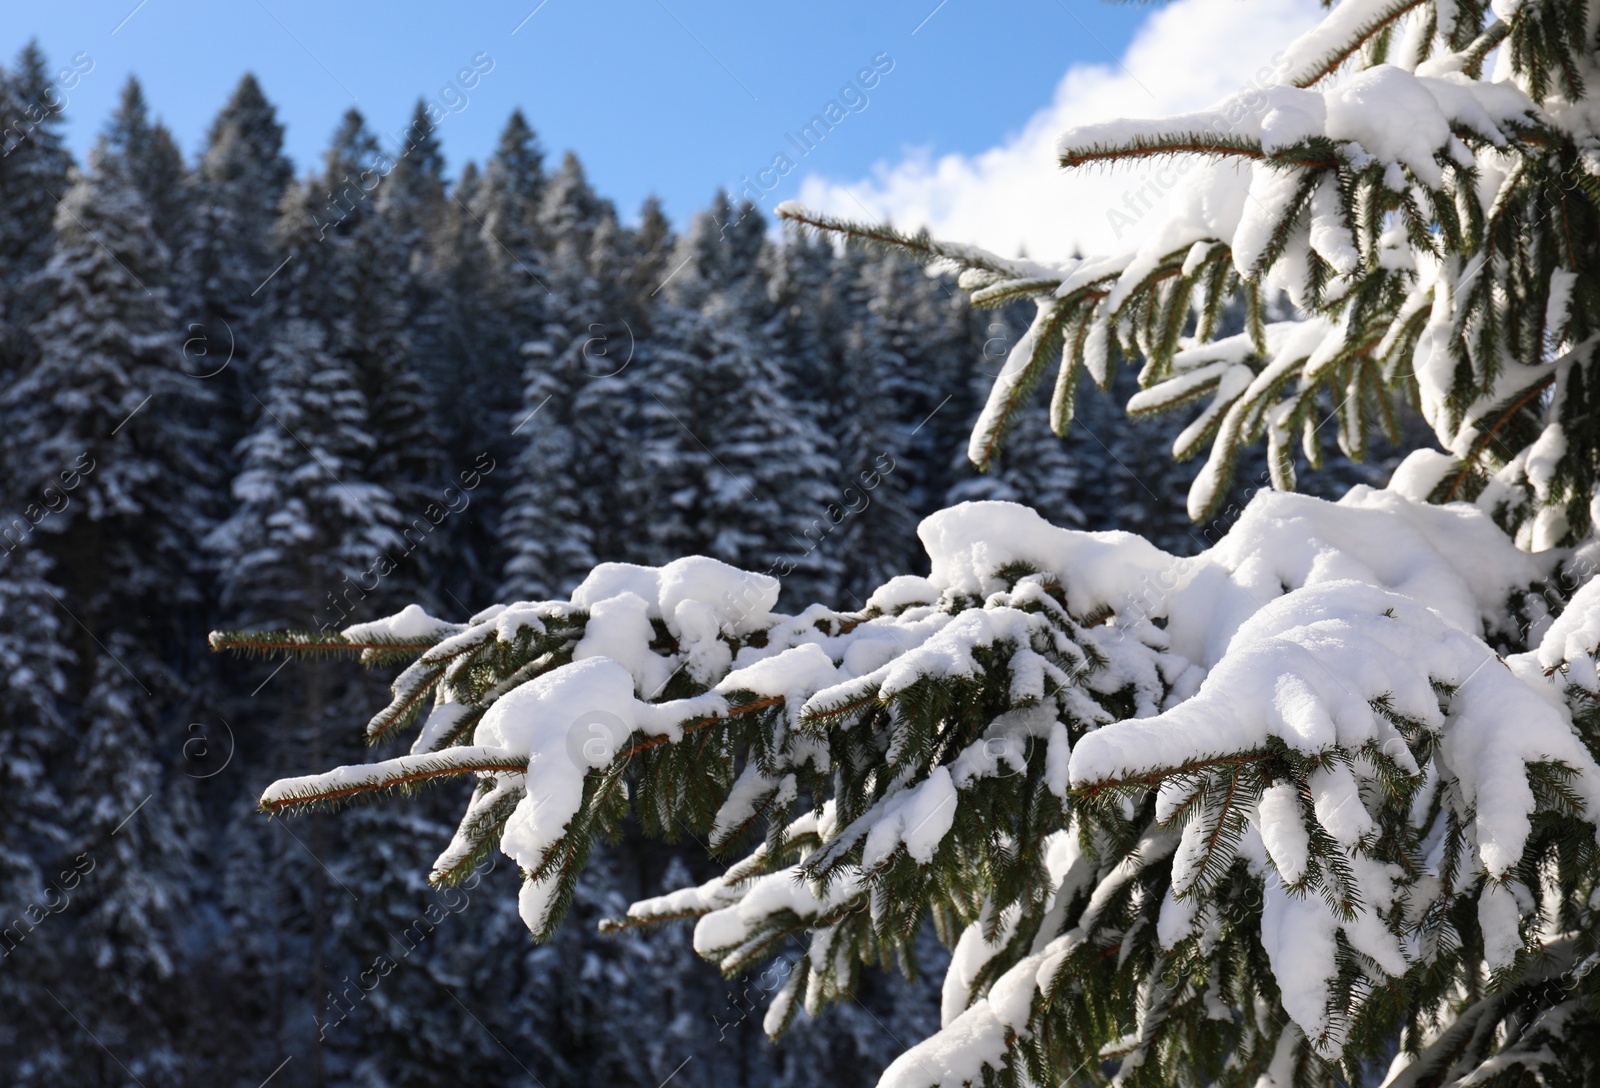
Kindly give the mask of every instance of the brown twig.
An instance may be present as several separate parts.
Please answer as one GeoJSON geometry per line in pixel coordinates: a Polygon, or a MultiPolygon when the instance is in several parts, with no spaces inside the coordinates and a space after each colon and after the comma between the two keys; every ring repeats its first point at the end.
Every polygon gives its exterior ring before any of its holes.
{"type": "Polygon", "coordinates": [[[1463,458],[1463,468],[1456,476],[1444,501],[1452,501],[1461,485],[1469,474],[1471,467],[1484,452],[1490,442],[1494,440],[1499,430],[1523,407],[1531,400],[1542,394],[1545,389],[1556,379],[1557,374],[1552,373],[1536,383],[1521,397],[1504,412],[1486,434],[1476,443],[1467,457],[1463,458]]]}
{"type": "Polygon", "coordinates": [[[383,782],[343,787],[318,793],[285,798],[277,801],[262,801],[260,808],[274,815],[284,808],[328,801],[353,794],[400,787],[434,778],[461,774],[487,772],[527,772],[527,762],[503,758],[485,760],[442,768],[423,769],[383,782]]]}
{"type": "MultiPolygon", "coordinates": [[[[772,696],[734,707],[730,707],[726,714],[709,716],[687,725],[681,730],[684,735],[701,730],[728,719],[783,704],[786,699],[782,696],[772,696]]],[[[618,758],[628,758],[638,753],[668,742],[672,739],[667,735],[661,735],[639,743],[619,753],[618,758]]]]}

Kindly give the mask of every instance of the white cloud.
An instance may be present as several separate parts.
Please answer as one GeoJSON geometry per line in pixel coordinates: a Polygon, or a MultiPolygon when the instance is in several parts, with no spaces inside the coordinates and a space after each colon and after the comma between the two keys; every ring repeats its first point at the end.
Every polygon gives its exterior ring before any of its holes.
{"type": "Polygon", "coordinates": [[[1118,248],[1159,218],[1167,195],[1155,181],[1160,164],[1145,162],[1112,170],[1098,167],[1065,172],[1055,164],[1055,137],[1073,125],[1125,117],[1157,117],[1205,107],[1244,87],[1275,54],[1316,23],[1323,13],[1315,0],[1179,0],[1150,14],[1118,62],[1070,68],[1057,87],[1053,102],[1033,115],[1020,132],[993,148],[975,155],[949,154],[934,160],[925,152],[908,152],[899,162],[878,162],[868,178],[846,181],[813,175],[803,179],[799,200],[810,208],[858,219],[868,214],[910,230],[926,225],[936,237],[979,245],[1006,256],[1016,255],[1024,246],[1030,256],[1046,259],[1068,256],[1075,247],[1088,254],[1118,248]]]}

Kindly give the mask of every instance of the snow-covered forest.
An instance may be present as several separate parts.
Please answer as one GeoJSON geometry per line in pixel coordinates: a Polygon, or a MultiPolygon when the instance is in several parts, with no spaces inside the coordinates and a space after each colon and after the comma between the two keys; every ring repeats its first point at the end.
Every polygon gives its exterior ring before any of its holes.
{"type": "Polygon", "coordinates": [[[247,75],[212,126],[204,155],[188,162],[132,82],[88,162],[74,163],[62,147],[59,113],[35,108],[65,65],[29,49],[0,78],[7,152],[0,160],[0,355],[4,370],[0,641],[7,664],[1,758],[0,1079],[9,1084],[256,1083],[290,1054],[300,1083],[429,1085],[505,1075],[508,1048],[546,1083],[656,1083],[693,1051],[677,1083],[862,1084],[937,1023],[937,982],[868,981],[851,1004],[771,1050],[758,1028],[774,976],[722,979],[675,933],[598,937],[593,924],[658,889],[710,874],[691,830],[674,849],[629,840],[600,852],[584,882],[567,939],[535,948],[515,915],[515,867],[503,862],[468,891],[429,889],[426,864],[451,838],[457,801],[442,791],[346,819],[265,820],[255,804],[274,778],[363,756],[351,724],[381,698],[382,684],[333,662],[251,664],[206,653],[207,630],[250,626],[336,630],[420,602],[432,613],[468,615],[489,601],[566,595],[600,561],[658,564],[696,553],[783,577],[784,601],[835,600],[855,608],[888,575],[919,567],[918,520],[950,502],[986,497],[1029,503],[1057,524],[1140,529],[1176,552],[1200,551],[1228,525],[1190,526],[1180,503],[1193,469],[1166,458],[1173,429],[1130,424],[1112,397],[1086,398],[1083,429],[1065,444],[1050,435],[1043,402],[1028,408],[998,471],[979,475],[959,452],[993,376],[1027,326],[1020,308],[975,312],[952,280],[911,257],[774,233],[771,220],[719,198],[695,221],[675,226],[649,205],[627,227],[572,157],[551,158],[521,114],[509,117],[496,155],[446,179],[423,105],[400,156],[349,114],[315,175],[294,178],[272,105],[247,75]],[[399,964],[368,992],[376,956],[399,964]]]}
{"type": "Polygon", "coordinates": [[[190,162],[133,80],[86,163],[70,162],[46,91],[71,76],[29,48],[0,77],[0,295],[3,716],[0,738],[0,1067],[13,1084],[263,1083],[287,1068],[310,1085],[569,1083],[1212,1086],[1580,1086],[1600,1078],[1600,543],[1600,434],[1593,407],[1600,336],[1600,6],[1584,0],[1329,0],[1321,20],[1212,107],[1158,120],[1077,122],[1058,138],[1057,165],[1070,171],[1179,160],[1191,167],[1172,202],[1116,250],[1045,262],[780,203],[776,222],[722,194],[690,222],[617,214],[570,154],[554,166],[519,112],[488,159],[447,177],[428,102],[392,147],[347,113],[318,172],[297,180],[273,106],[247,75],[190,162]]]}

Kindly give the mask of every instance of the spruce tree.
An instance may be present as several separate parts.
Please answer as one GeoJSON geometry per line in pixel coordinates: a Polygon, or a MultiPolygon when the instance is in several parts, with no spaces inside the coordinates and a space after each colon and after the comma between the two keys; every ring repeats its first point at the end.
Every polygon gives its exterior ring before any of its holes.
{"type": "Polygon", "coordinates": [[[183,256],[186,291],[195,300],[208,354],[192,361],[189,368],[197,374],[209,374],[225,360],[215,356],[231,344],[241,369],[247,371],[259,333],[252,322],[266,298],[261,287],[275,268],[270,243],[281,200],[292,179],[292,167],[283,150],[284,129],[253,75],[246,74],[212,123],[194,178],[193,228],[183,256]]]}
{"type": "MultiPolygon", "coordinates": [[[[514,110],[501,134],[494,154],[487,163],[480,188],[466,204],[478,215],[483,231],[505,248],[495,261],[521,260],[537,251],[542,243],[540,218],[548,184],[543,167],[543,153],[536,135],[520,110],[514,110]]],[[[570,185],[572,175],[582,178],[574,157],[563,169],[563,187],[570,185]]]]}
{"type": "MultiPolygon", "coordinates": [[[[980,375],[992,373],[1013,341],[1007,339],[1003,315],[975,312],[946,271],[931,267],[926,259],[890,250],[882,252],[863,269],[871,337],[886,355],[885,395],[895,406],[904,431],[905,467],[897,470],[910,508],[920,517],[944,506],[952,480],[970,470],[958,452],[982,396],[976,388],[980,375]]],[[[906,562],[916,561],[914,544],[906,562]]]]}
{"type": "MultiPolygon", "coordinates": [[[[43,541],[69,560],[57,575],[96,622],[121,614],[116,604],[162,598],[174,607],[192,602],[198,592],[191,564],[196,536],[205,529],[201,487],[209,473],[193,452],[203,439],[194,422],[210,399],[203,385],[180,373],[178,323],[162,283],[170,271],[170,255],[153,228],[140,196],[102,145],[72,186],[57,215],[57,246],[39,284],[51,303],[48,313],[32,330],[42,358],[5,393],[9,453],[17,476],[39,489],[29,542],[43,541]]],[[[149,622],[177,621],[173,612],[149,622]]]]}
{"type": "Polygon", "coordinates": [[[879,421],[869,433],[860,434],[852,462],[840,455],[841,466],[856,469],[852,485],[862,490],[875,477],[882,480],[870,495],[873,507],[855,528],[856,545],[846,563],[858,573],[854,592],[862,601],[875,585],[917,561],[914,526],[921,516],[944,504],[938,482],[950,457],[948,441],[940,441],[956,426],[969,398],[964,392],[975,346],[968,334],[969,313],[946,281],[929,276],[923,266],[900,255],[851,246],[841,270],[844,297],[855,309],[846,350],[852,368],[876,376],[866,383],[847,373],[845,386],[857,397],[843,418],[879,421]],[[876,406],[893,405],[891,415],[876,406]]]}
{"type": "Polygon", "coordinates": [[[519,111],[512,114],[482,175],[469,163],[446,210],[449,242],[443,255],[445,281],[440,329],[449,370],[439,373],[437,385],[444,393],[437,402],[452,448],[491,468],[472,491],[472,508],[461,521],[452,569],[466,574],[473,592],[498,586],[515,545],[500,532],[514,475],[511,466],[532,436],[526,422],[543,397],[524,410],[525,345],[544,339],[551,306],[538,210],[544,193],[542,155],[535,135],[519,111]]]}
{"type": "MultiPolygon", "coordinates": [[[[451,357],[441,326],[445,324],[442,276],[449,215],[447,209],[448,192],[442,149],[424,104],[419,102],[390,159],[379,158],[380,167],[393,165],[379,182],[375,200],[399,257],[403,273],[399,285],[405,313],[405,326],[411,333],[412,354],[420,378],[426,380],[460,369],[458,360],[451,357]]],[[[441,400],[433,386],[428,386],[429,400],[441,400]]]]}
{"type": "Polygon", "coordinates": [[[516,442],[512,434],[522,358],[518,350],[525,340],[525,323],[519,312],[502,305],[499,290],[508,284],[490,255],[495,241],[484,236],[481,223],[471,210],[481,183],[475,164],[467,163],[443,210],[437,288],[423,358],[426,386],[448,452],[459,461],[452,486],[470,487],[470,507],[452,522],[449,547],[453,560],[443,571],[447,590],[465,601],[497,587],[506,549],[496,531],[516,442]]]}
{"type": "MultiPolygon", "coordinates": [[[[538,220],[547,247],[552,253],[552,275],[558,287],[565,286],[563,275],[582,278],[584,265],[583,255],[594,230],[608,214],[614,217],[610,204],[594,192],[576,155],[570,151],[565,153],[560,167],[552,177],[544,180],[538,175],[539,163],[536,150],[524,153],[520,161],[510,163],[512,180],[520,185],[534,183],[535,191],[540,190],[538,220]]],[[[515,114],[502,143],[503,152],[514,146],[520,135],[516,122],[519,115],[515,114]]],[[[531,142],[531,135],[521,140],[525,145],[531,142]]]]}
{"type": "Polygon", "coordinates": [[[651,485],[658,495],[651,515],[651,562],[664,563],[670,556],[696,552],[761,570],[782,571],[798,600],[832,592],[840,572],[840,557],[817,545],[845,516],[843,481],[815,419],[796,409],[772,332],[773,314],[761,271],[767,261],[766,222],[750,207],[735,213],[725,194],[718,194],[710,210],[698,216],[679,244],[674,277],[666,289],[668,301],[658,318],[652,394],[645,407],[653,448],[651,485]]]}
{"type": "MultiPolygon", "coordinates": [[[[641,308],[641,319],[648,322],[651,302],[658,293],[672,267],[669,260],[676,242],[671,226],[658,199],[653,196],[647,198],[641,209],[639,226],[633,235],[633,259],[625,270],[629,298],[636,300],[641,308]]],[[[641,333],[649,333],[648,323],[641,333]]]]}
{"type": "MultiPolygon", "coordinates": [[[[75,706],[70,775],[96,788],[74,794],[69,810],[77,849],[99,859],[99,875],[84,899],[77,949],[106,974],[91,986],[78,976],[70,989],[84,1016],[110,1016],[144,1043],[139,1065],[152,1075],[169,1076],[177,1060],[172,1038],[173,1008],[165,999],[177,974],[187,887],[184,875],[197,831],[191,786],[161,756],[175,739],[169,712],[185,701],[177,669],[192,648],[193,625],[203,613],[203,585],[194,559],[208,520],[205,493],[209,474],[197,421],[209,402],[205,389],[177,367],[181,342],[165,285],[172,275],[171,259],[126,168],[103,141],[65,195],[57,214],[55,249],[36,286],[48,303],[31,333],[40,357],[0,400],[7,424],[6,459],[23,514],[9,525],[8,548],[35,548],[48,558],[61,593],[53,604],[71,619],[69,685],[75,706]]],[[[97,1052],[73,1066],[87,1079],[103,1060],[97,1052]]]]}
{"type": "Polygon", "coordinates": [[[405,268],[410,272],[414,290],[425,289],[436,253],[447,194],[442,149],[424,102],[419,102],[414,108],[412,119],[391,155],[392,167],[380,183],[376,204],[389,220],[391,232],[406,255],[405,268]]]}
{"type": "Polygon", "coordinates": [[[152,120],[141,86],[136,77],[130,76],[122,91],[118,106],[105,133],[105,144],[110,155],[106,161],[125,173],[126,179],[143,200],[156,235],[166,241],[169,251],[175,250],[186,232],[191,210],[191,196],[187,182],[187,169],[171,132],[157,120],[152,120]]]}
{"type": "Polygon", "coordinates": [[[0,363],[10,376],[36,357],[29,330],[42,313],[41,301],[31,284],[50,257],[57,204],[67,191],[70,157],[63,146],[60,90],[53,89],[45,60],[36,43],[30,43],[20,54],[13,71],[0,74],[0,196],[0,346],[0,363]]]}
{"type": "Polygon", "coordinates": [[[629,283],[628,272],[636,257],[637,238],[607,214],[595,229],[588,253],[588,273],[568,311],[590,319],[567,343],[560,365],[573,378],[566,384],[572,392],[570,424],[580,471],[567,479],[578,484],[578,523],[588,527],[594,560],[611,561],[639,559],[642,539],[651,535],[645,512],[650,506],[650,474],[641,460],[641,445],[617,441],[617,435],[639,433],[641,408],[655,399],[649,394],[651,378],[648,367],[637,367],[641,338],[652,334],[654,306],[629,283]]]}
{"type": "MultiPolygon", "coordinates": [[[[420,518],[441,485],[441,458],[419,366],[412,355],[412,341],[406,325],[407,304],[404,274],[410,263],[403,242],[375,205],[373,190],[393,182],[394,162],[381,149],[356,110],[346,114],[326,154],[323,184],[329,195],[333,226],[320,241],[331,243],[334,264],[333,281],[320,287],[331,292],[329,315],[333,334],[329,345],[350,360],[372,417],[374,445],[369,470],[373,476],[385,479],[408,514],[420,518]]],[[[419,584],[424,580],[408,573],[404,580],[419,584]]],[[[417,557],[425,563],[432,545],[417,557]]]]}
{"type": "Polygon", "coordinates": [[[456,291],[457,305],[483,308],[482,318],[469,326],[463,321],[457,335],[465,350],[468,341],[475,361],[468,374],[456,378],[473,383],[474,403],[483,409],[471,422],[470,433],[484,438],[497,459],[508,458],[516,447],[509,430],[521,419],[519,387],[523,364],[522,345],[543,338],[551,315],[551,291],[547,281],[545,233],[539,216],[546,189],[540,144],[520,111],[513,111],[481,176],[472,186],[463,180],[455,199],[460,249],[455,257],[463,281],[456,291]]]}
{"type": "MultiPolygon", "coordinates": [[[[207,441],[221,470],[212,484],[209,505],[213,519],[226,518],[231,511],[230,485],[238,469],[231,455],[260,409],[256,397],[266,389],[259,367],[271,334],[262,320],[269,282],[277,263],[271,244],[280,203],[292,179],[292,166],[283,151],[283,127],[253,76],[246,74],[212,123],[205,148],[191,176],[187,197],[191,202],[188,233],[179,256],[178,291],[183,302],[181,358],[174,364],[211,390],[217,402],[206,423],[207,441]]],[[[216,597],[219,579],[209,579],[213,615],[224,616],[216,597]]],[[[219,690],[209,701],[218,705],[227,701],[219,690]]]]}
{"type": "Polygon", "coordinates": [[[313,618],[341,628],[363,595],[362,574],[385,574],[378,557],[398,555],[403,547],[402,516],[390,491],[364,476],[374,444],[371,417],[350,362],[328,350],[326,331],[303,318],[285,317],[261,368],[266,381],[255,426],[238,451],[241,470],[231,486],[236,505],[230,517],[212,532],[207,545],[226,558],[222,572],[223,609],[245,623],[277,622],[300,625],[313,618]]]}
{"type": "Polygon", "coordinates": [[[513,466],[516,481],[508,494],[499,530],[512,550],[505,564],[501,594],[512,599],[543,599],[572,584],[594,562],[589,528],[579,521],[578,477],[582,469],[569,421],[571,411],[562,411],[562,405],[545,415],[558,391],[564,393],[546,342],[530,343],[523,404],[532,406],[518,427],[526,433],[525,443],[513,466]]]}
{"type": "Polygon", "coordinates": [[[51,933],[57,917],[83,898],[84,869],[91,875],[96,862],[72,853],[73,836],[52,768],[59,767],[75,742],[68,732],[63,700],[70,657],[62,625],[67,622],[52,595],[59,597],[62,589],[47,580],[48,563],[38,549],[24,549],[0,558],[0,656],[6,679],[0,691],[0,714],[6,725],[0,732],[0,845],[0,1020],[6,1026],[0,1036],[7,1051],[21,1053],[25,1045],[38,1065],[64,1064],[71,1044],[57,1019],[37,1004],[39,982],[59,985],[70,961],[59,932],[51,933]]]}
{"type": "MultiPolygon", "coordinates": [[[[488,169],[480,198],[486,234],[498,222],[512,239],[500,264],[504,287],[515,301],[526,300],[526,316],[546,315],[546,321],[530,329],[518,352],[525,358],[521,401],[511,429],[517,440],[514,476],[499,530],[511,550],[505,566],[502,592],[513,597],[541,598],[570,589],[597,560],[595,534],[600,527],[584,508],[604,499],[618,478],[590,459],[606,451],[579,433],[582,413],[578,405],[597,371],[589,365],[593,342],[606,343],[606,327],[617,328],[613,284],[602,284],[601,275],[614,276],[616,226],[614,210],[593,192],[575,155],[568,151],[555,178],[544,179],[537,144],[520,115],[514,113],[488,169]],[[520,252],[541,255],[538,275],[516,254],[520,252]]],[[[613,516],[606,520],[618,525],[627,519],[613,516]]],[[[609,374],[612,368],[604,364],[597,373],[609,374]]]]}

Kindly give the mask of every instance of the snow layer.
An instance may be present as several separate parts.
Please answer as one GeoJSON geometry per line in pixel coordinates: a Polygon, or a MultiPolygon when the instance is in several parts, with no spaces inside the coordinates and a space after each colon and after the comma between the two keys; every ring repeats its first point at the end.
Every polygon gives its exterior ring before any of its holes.
{"type": "Polygon", "coordinates": [[[1336,954],[1336,923],[1324,904],[1314,896],[1290,896],[1278,880],[1269,878],[1265,890],[1261,923],[1261,944],[1271,961],[1285,1011],[1309,1038],[1316,1039],[1329,1030],[1328,989],[1337,975],[1336,954]]]}
{"type": "Polygon", "coordinates": [[[1267,851],[1284,882],[1291,885],[1298,883],[1306,875],[1310,854],[1309,836],[1302,819],[1297,790],[1286,782],[1267,788],[1258,804],[1257,825],[1267,851]]]}
{"type": "Polygon", "coordinates": [[[967,1009],[972,997],[972,985],[981,969],[999,953],[1014,934],[1021,911],[1011,907],[1001,916],[994,942],[985,937],[986,924],[990,921],[992,912],[986,903],[983,917],[964,929],[953,950],[941,991],[941,1026],[948,1027],[967,1009]]]}
{"type": "Polygon", "coordinates": [[[1531,656],[1540,673],[1550,673],[1560,669],[1566,680],[1591,693],[1600,692],[1600,681],[1597,677],[1596,656],[1600,643],[1600,581],[1589,581],[1573,597],[1561,614],[1553,621],[1531,656]]]}
{"type": "Polygon", "coordinates": [[[922,864],[930,862],[936,849],[954,822],[957,800],[957,792],[948,767],[941,766],[934,769],[927,780],[890,798],[868,833],[861,862],[863,870],[870,871],[886,862],[898,847],[903,846],[910,857],[922,864]]]}
{"type": "MultiPolygon", "coordinates": [[[[500,848],[526,872],[536,870],[582,804],[584,777],[591,768],[609,764],[618,745],[633,731],[635,703],[631,673],[605,657],[579,661],[513,689],[491,707],[476,730],[477,743],[513,752],[530,753],[525,795],[505,825],[500,848]],[[569,739],[589,724],[609,732],[610,745],[569,744],[569,739]]],[[[519,899],[520,913],[531,931],[542,932],[556,888],[556,880],[548,878],[524,882],[519,899]]]]}
{"type": "Polygon", "coordinates": [[[833,882],[820,894],[802,878],[798,866],[791,866],[753,881],[737,903],[705,914],[696,925],[694,933],[694,950],[709,958],[738,947],[750,938],[764,921],[777,912],[790,911],[802,918],[816,918],[850,901],[861,890],[859,877],[851,877],[833,882]]]}
{"type": "Polygon", "coordinates": [[[346,627],[341,633],[350,642],[361,642],[371,640],[406,642],[433,642],[447,634],[461,630],[460,626],[433,617],[416,604],[410,604],[399,613],[378,620],[346,627]]]}
{"type": "Polygon", "coordinates": [[[1493,143],[1504,143],[1504,128],[1537,115],[1532,101],[1512,84],[1472,81],[1455,72],[1423,77],[1392,65],[1375,65],[1331,87],[1311,91],[1290,86],[1248,87],[1206,110],[1149,120],[1118,120],[1070,128],[1058,138],[1058,154],[1071,159],[1087,150],[1126,147],[1141,141],[1161,143],[1176,133],[1193,133],[1200,141],[1254,141],[1270,156],[1316,136],[1343,145],[1343,158],[1358,168],[1374,161],[1403,165],[1422,183],[1435,187],[1443,180],[1436,154],[1452,149],[1452,128],[1461,126],[1493,143]]]}
{"type": "Polygon", "coordinates": [[[1084,615],[1102,606],[1121,604],[1127,589],[1145,575],[1156,577],[1174,566],[1174,558],[1139,536],[1121,531],[1089,533],[1058,528],[1030,509],[1010,502],[967,502],[929,515],[917,531],[933,566],[928,580],[936,588],[983,597],[1005,586],[997,571],[1018,562],[1063,577],[1071,609],[1084,615]]]}

